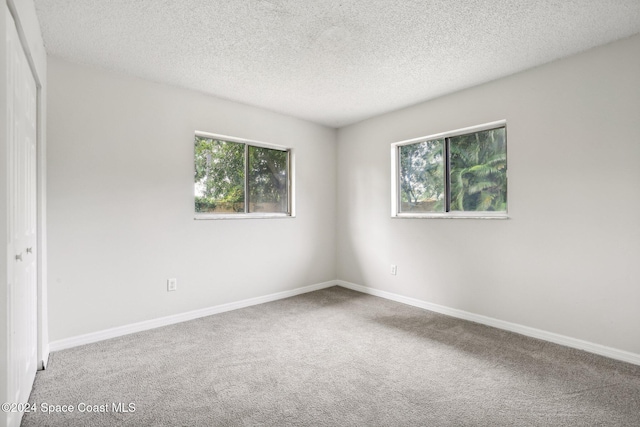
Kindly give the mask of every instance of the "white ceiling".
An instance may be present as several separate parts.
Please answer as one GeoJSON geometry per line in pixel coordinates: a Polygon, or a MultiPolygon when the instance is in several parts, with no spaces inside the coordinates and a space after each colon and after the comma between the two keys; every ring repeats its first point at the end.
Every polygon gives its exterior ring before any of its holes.
{"type": "Polygon", "coordinates": [[[340,127],[382,113],[495,79],[640,32],[640,0],[267,0],[35,0],[47,52],[71,61],[115,70],[155,81],[169,83],[291,115],[333,127],[340,127]]]}

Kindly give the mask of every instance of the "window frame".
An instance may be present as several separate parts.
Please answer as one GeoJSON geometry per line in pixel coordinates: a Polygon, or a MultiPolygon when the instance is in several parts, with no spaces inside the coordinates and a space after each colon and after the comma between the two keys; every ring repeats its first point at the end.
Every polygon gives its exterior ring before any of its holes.
{"type": "MultiPolygon", "coordinates": [[[[391,218],[430,218],[455,219],[459,218],[476,219],[508,219],[508,203],[509,199],[508,188],[508,155],[507,158],[507,169],[505,172],[507,179],[507,207],[505,211],[465,211],[431,212],[400,212],[401,201],[400,182],[399,176],[400,168],[400,147],[440,139],[444,139],[446,144],[446,139],[463,135],[501,128],[505,128],[505,140],[506,142],[507,126],[506,120],[500,120],[478,125],[440,133],[397,142],[391,144],[391,218]]],[[[444,155],[445,177],[444,176],[446,192],[450,191],[450,160],[444,155]]],[[[507,154],[507,144],[505,144],[505,154],[507,154]]],[[[450,197],[447,193],[444,197],[450,197]]]]}
{"type": "MultiPolygon", "coordinates": [[[[193,203],[194,215],[194,220],[245,219],[260,219],[283,218],[291,218],[295,217],[295,161],[294,150],[290,147],[241,138],[225,135],[206,132],[196,130],[193,135],[198,137],[242,144],[244,145],[244,164],[245,212],[229,213],[195,212],[195,193],[192,199],[193,203]],[[287,152],[287,212],[247,212],[249,204],[249,181],[250,177],[248,171],[249,155],[248,157],[249,146],[287,152]]],[[[195,145],[192,158],[194,159],[193,172],[195,175],[195,145]]],[[[194,187],[196,182],[191,182],[194,187]]]]}

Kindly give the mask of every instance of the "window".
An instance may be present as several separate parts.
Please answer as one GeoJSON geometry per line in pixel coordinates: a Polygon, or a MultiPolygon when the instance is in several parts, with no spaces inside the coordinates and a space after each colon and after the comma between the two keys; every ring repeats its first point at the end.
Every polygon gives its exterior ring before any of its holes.
{"type": "Polygon", "coordinates": [[[392,217],[437,217],[506,218],[507,208],[507,167],[506,144],[506,122],[502,121],[392,144],[392,217]]]}
{"type": "Polygon", "coordinates": [[[197,132],[195,136],[194,158],[195,162],[194,178],[196,218],[216,218],[271,217],[292,216],[291,173],[291,150],[287,148],[220,135],[197,132]]]}

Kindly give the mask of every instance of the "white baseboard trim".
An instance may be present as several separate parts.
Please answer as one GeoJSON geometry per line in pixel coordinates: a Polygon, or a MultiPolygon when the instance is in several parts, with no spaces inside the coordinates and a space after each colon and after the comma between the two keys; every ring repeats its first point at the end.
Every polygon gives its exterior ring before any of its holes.
{"type": "MultiPolygon", "coordinates": [[[[640,354],[633,353],[550,332],[440,305],[401,295],[364,286],[341,280],[335,280],[239,301],[150,320],[50,342],[46,353],[53,352],[130,334],[238,309],[282,299],[338,285],[345,288],[439,313],[532,337],[630,363],[640,365],[640,354]]],[[[47,361],[44,361],[44,369],[47,361]]]]}
{"type": "Polygon", "coordinates": [[[388,292],[340,280],[336,280],[336,285],[363,293],[372,295],[454,317],[517,333],[523,335],[600,355],[633,364],[640,365],[640,354],[633,353],[558,334],[509,322],[448,307],[388,292]]]}
{"type": "Polygon", "coordinates": [[[203,317],[282,299],[338,285],[336,281],[329,281],[294,289],[234,302],[200,309],[178,314],[135,323],[77,336],[54,341],[49,343],[49,351],[53,352],[100,341],[160,327],[192,320],[203,317]]]}

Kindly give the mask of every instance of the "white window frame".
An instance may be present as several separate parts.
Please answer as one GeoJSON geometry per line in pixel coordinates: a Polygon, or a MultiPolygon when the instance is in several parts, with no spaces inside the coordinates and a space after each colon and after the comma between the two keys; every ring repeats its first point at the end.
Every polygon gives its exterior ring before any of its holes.
{"type": "MultiPolygon", "coordinates": [[[[508,211],[495,212],[493,211],[466,211],[444,212],[400,212],[400,194],[399,187],[400,183],[399,176],[400,169],[399,160],[399,147],[437,139],[441,139],[498,128],[504,127],[506,133],[506,120],[500,120],[480,125],[473,126],[407,140],[396,142],[391,144],[391,218],[425,218],[456,219],[460,218],[475,219],[509,219],[508,211]]],[[[507,210],[509,197],[507,183],[507,210]]]]}
{"type": "MultiPolygon", "coordinates": [[[[288,208],[288,212],[284,213],[255,212],[225,213],[208,213],[194,212],[194,220],[201,220],[240,219],[260,219],[283,218],[295,218],[295,157],[294,150],[290,147],[230,136],[200,131],[195,131],[194,136],[244,144],[245,144],[245,163],[247,160],[247,147],[252,146],[288,152],[288,208]]],[[[248,197],[247,181],[248,177],[245,177],[245,197],[248,197]]],[[[195,160],[195,151],[193,157],[195,160]]],[[[194,210],[196,207],[192,205],[194,210]]]]}

